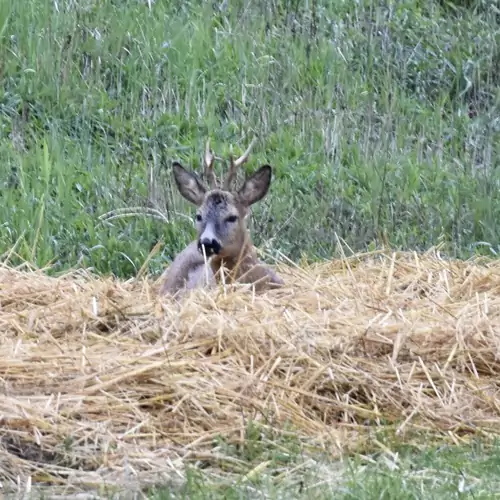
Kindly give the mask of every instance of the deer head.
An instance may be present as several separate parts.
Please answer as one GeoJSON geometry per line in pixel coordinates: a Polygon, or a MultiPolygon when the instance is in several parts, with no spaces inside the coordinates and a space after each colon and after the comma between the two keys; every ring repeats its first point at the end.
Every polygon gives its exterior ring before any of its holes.
{"type": "Polygon", "coordinates": [[[195,173],[187,170],[175,161],[173,167],[174,179],[181,194],[185,199],[197,206],[196,223],[198,246],[199,251],[209,257],[214,255],[227,260],[238,259],[250,241],[246,224],[246,217],[249,211],[249,207],[260,200],[267,194],[271,180],[272,170],[269,165],[263,165],[245,181],[239,189],[231,189],[236,176],[237,168],[247,162],[254,140],[243,155],[235,161],[230,155],[229,161],[230,165],[228,174],[221,187],[217,187],[216,177],[213,169],[215,158],[207,141],[204,159],[205,169],[205,179],[208,185],[204,184],[195,173]]]}

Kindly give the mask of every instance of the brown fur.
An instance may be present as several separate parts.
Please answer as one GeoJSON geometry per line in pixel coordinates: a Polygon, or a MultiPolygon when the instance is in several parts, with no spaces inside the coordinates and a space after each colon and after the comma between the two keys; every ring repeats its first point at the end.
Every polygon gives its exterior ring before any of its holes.
{"type": "Polygon", "coordinates": [[[211,286],[221,281],[221,273],[224,272],[225,282],[253,284],[258,291],[267,288],[284,285],[283,281],[274,271],[259,260],[246,225],[246,218],[250,206],[259,201],[266,195],[270,184],[272,171],[269,165],[261,166],[237,191],[230,189],[230,184],[235,175],[235,167],[246,161],[250,149],[236,162],[231,161],[230,173],[222,189],[215,187],[215,178],[213,174],[213,158],[207,144],[206,163],[211,189],[201,182],[197,175],[186,170],[178,163],[174,163],[174,178],[182,196],[197,206],[197,239],[191,243],[176,257],[164,276],[164,281],[160,290],[161,294],[176,294],[180,291],[206,285],[211,286]],[[212,249],[210,245],[200,248],[200,242],[214,242],[218,252],[207,258],[208,268],[205,264],[203,249],[212,249]]]}

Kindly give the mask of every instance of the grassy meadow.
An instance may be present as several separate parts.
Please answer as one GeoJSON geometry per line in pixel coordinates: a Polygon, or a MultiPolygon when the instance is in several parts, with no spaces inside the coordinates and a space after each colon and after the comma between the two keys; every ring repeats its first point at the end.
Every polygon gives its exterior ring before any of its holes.
{"type": "Polygon", "coordinates": [[[192,208],[179,198],[171,182],[171,164],[174,159],[198,169],[207,136],[220,156],[242,151],[254,135],[259,137],[248,171],[265,161],[273,165],[275,177],[269,196],[254,209],[252,224],[257,245],[270,255],[279,250],[292,260],[328,258],[339,252],[339,243],[355,251],[389,244],[396,248],[423,250],[440,243],[448,254],[467,258],[476,253],[495,255],[499,250],[496,223],[499,216],[500,73],[498,1],[465,6],[428,0],[377,3],[364,0],[298,2],[294,0],[198,2],[55,0],[21,0],[0,6],[0,96],[1,158],[0,250],[14,260],[25,259],[42,267],[50,263],[55,271],[79,265],[124,277],[134,275],[158,241],[162,248],[150,262],[150,271],[157,274],[193,236],[192,208]],[[166,219],[134,217],[99,224],[98,217],[111,210],[137,206],[160,209],[166,219]]]}
{"type": "Polygon", "coordinates": [[[375,457],[362,457],[349,460],[342,464],[309,458],[295,459],[294,468],[289,466],[291,473],[283,466],[283,452],[268,453],[266,457],[274,469],[272,475],[267,470],[249,478],[245,475],[238,481],[222,481],[218,478],[205,476],[196,471],[190,471],[186,483],[181,487],[167,487],[152,493],[151,500],[191,499],[195,500],[216,499],[306,499],[366,500],[381,499],[408,500],[475,499],[497,499],[499,490],[500,450],[498,443],[486,449],[477,443],[467,446],[434,448],[423,451],[415,450],[382,453],[375,457]]]}
{"type": "MultiPolygon", "coordinates": [[[[259,137],[246,171],[266,162],[274,167],[274,180],[268,197],[254,208],[251,223],[256,243],[271,259],[281,253],[293,261],[330,258],[340,253],[389,246],[400,249],[424,250],[439,244],[447,255],[467,258],[478,254],[496,256],[500,251],[497,225],[500,215],[500,6],[499,0],[383,0],[232,0],[196,1],[126,0],[21,0],[0,3],[0,253],[14,265],[26,261],[55,272],[78,266],[125,278],[136,275],[154,248],[158,249],[149,262],[149,272],[156,276],[193,237],[192,209],[176,192],[170,173],[173,159],[199,169],[206,138],[219,156],[242,152],[254,136],[259,137]],[[108,211],[136,207],[159,210],[163,217],[135,216],[104,222],[98,218],[108,211]]],[[[228,485],[195,470],[185,485],[151,493],[153,499],[186,498],[453,498],[495,498],[500,459],[498,448],[488,451],[473,446],[453,454],[447,450],[415,451],[380,461],[362,456],[346,464],[313,463],[294,447],[278,443],[243,458],[253,465],[255,485],[228,485]]]]}

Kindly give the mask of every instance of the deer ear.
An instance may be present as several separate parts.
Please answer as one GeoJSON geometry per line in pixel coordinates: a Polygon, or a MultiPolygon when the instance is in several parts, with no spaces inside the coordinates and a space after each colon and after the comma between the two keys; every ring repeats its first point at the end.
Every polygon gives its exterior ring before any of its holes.
{"type": "Polygon", "coordinates": [[[196,174],[190,172],[180,165],[176,161],[173,165],[173,173],[176,184],[182,196],[187,200],[199,207],[203,203],[204,196],[207,190],[196,174]]]}
{"type": "Polygon", "coordinates": [[[264,165],[257,170],[252,176],[248,178],[238,192],[239,197],[241,201],[245,206],[249,206],[261,200],[267,193],[271,182],[272,170],[271,166],[267,165],[264,165]]]}

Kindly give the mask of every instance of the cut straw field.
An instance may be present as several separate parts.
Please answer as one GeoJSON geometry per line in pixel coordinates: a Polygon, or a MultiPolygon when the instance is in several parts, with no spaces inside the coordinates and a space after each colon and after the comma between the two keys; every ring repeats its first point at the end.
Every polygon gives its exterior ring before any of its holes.
{"type": "Polygon", "coordinates": [[[0,462],[4,492],[29,482],[54,486],[73,494],[107,485],[111,490],[145,488],[183,477],[186,464],[197,462],[222,471],[238,471],[240,464],[237,458],[226,456],[216,442],[220,438],[237,445],[250,421],[279,433],[291,432],[302,442],[336,458],[347,452],[373,449],[373,432],[384,428],[411,441],[411,435],[429,432],[435,439],[461,443],[471,435],[493,435],[500,430],[500,263],[449,261],[432,252],[421,256],[413,253],[371,253],[303,268],[282,265],[280,272],[287,282],[286,289],[255,295],[244,289],[198,291],[178,302],[156,297],[158,284],[146,279],[123,281],[99,278],[78,270],[55,278],[37,270],[0,268],[0,381],[3,395],[0,399],[0,462]]]}

